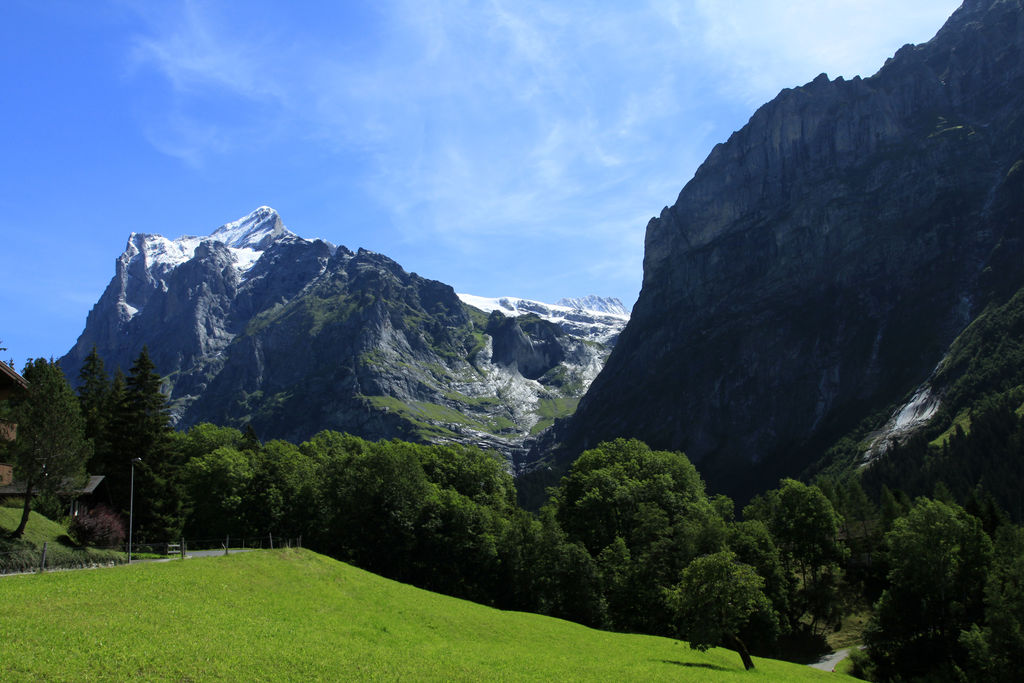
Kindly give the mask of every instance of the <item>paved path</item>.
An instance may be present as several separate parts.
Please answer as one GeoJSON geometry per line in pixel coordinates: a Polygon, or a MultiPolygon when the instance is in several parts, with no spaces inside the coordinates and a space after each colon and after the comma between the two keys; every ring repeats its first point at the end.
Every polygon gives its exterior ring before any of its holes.
{"type": "Polygon", "coordinates": [[[836,665],[844,659],[848,657],[850,653],[850,648],[844,648],[824,657],[818,661],[809,665],[814,668],[826,671],[833,671],[836,665]]]}

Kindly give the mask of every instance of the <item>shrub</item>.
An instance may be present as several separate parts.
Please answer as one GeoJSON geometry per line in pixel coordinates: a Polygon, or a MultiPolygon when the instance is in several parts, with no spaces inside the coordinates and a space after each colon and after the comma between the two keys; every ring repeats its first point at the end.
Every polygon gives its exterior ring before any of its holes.
{"type": "Polygon", "coordinates": [[[69,532],[79,544],[103,547],[116,547],[123,543],[126,535],[125,523],[122,517],[105,506],[101,505],[87,513],[74,517],[69,525],[69,532]]]}

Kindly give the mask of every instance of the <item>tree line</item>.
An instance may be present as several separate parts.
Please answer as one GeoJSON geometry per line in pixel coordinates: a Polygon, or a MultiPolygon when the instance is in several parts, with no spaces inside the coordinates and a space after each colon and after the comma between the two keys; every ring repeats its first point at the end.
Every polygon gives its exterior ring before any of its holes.
{"type": "MultiPolygon", "coordinates": [[[[877,496],[867,494],[858,475],[809,484],[786,478],[738,512],[730,498],[709,495],[697,470],[683,454],[652,450],[640,441],[618,439],[582,453],[537,515],[516,505],[515,482],[498,457],[472,446],[367,440],[327,430],[298,445],[278,440],[261,442],[253,431],[203,424],[179,433],[170,428],[157,374],[144,350],[127,376],[108,377],[94,352],[82,368],[77,398],[66,388],[51,392],[78,421],[86,469],[108,476],[114,512],[127,512],[131,458],[137,457],[134,512],[138,539],[160,541],[186,536],[265,535],[303,538],[303,545],[393,579],[496,607],[544,613],[600,628],[678,637],[699,648],[723,645],[736,650],[746,667],[753,666],[751,654],[795,659],[812,654],[856,605],[871,605],[865,653],[856,657],[859,673],[880,680],[1012,678],[1024,662],[1024,534],[989,496],[962,507],[947,487],[937,486],[931,498],[915,498],[883,484],[877,496]]],[[[27,421],[10,451],[19,455],[36,429],[27,421]]],[[[10,402],[20,421],[39,393],[10,402]]],[[[53,363],[32,361],[25,376],[52,372],[53,363]]]]}

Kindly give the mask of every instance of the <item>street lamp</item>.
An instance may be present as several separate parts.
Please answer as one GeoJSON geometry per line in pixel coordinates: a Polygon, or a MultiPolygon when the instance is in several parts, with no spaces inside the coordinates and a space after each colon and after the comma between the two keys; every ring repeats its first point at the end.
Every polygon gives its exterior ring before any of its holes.
{"type": "Polygon", "coordinates": [[[131,460],[131,474],[130,497],[129,529],[128,550],[128,564],[131,564],[132,558],[132,541],[133,519],[134,493],[134,476],[135,464],[141,461],[141,457],[136,457],[131,460]]]}

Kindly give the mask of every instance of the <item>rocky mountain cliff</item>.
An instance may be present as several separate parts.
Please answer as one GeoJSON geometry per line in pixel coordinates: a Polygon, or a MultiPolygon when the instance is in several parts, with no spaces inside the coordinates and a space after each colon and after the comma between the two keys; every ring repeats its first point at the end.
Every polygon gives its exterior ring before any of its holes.
{"type": "Polygon", "coordinates": [[[957,335],[990,303],[999,303],[1024,283],[1024,19],[1021,0],[967,0],[929,43],[901,48],[873,77],[831,80],[824,74],[804,86],[782,91],[726,142],[715,147],[673,204],[647,225],[642,292],[615,350],[575,412],[532,456],[558,473],[585,447],[616,436],[639,437],[654,447],[684,450],[701,467],[712,489],[740,496],[773,485],[779,475],[797,473],[858,424],[867,421],[882,426],[890,416],[905,427],[935,411],[943,396],[927,383],[957,335]]]}
{"type": "Polygon", "coordinates": [[[210,236],[172,239],[134,232],[117,263],[114,277],[88,317],[83,334],[60,363],[73,381],[94,344],[108,368],[129,368],[145,344],[171,398],[173,420],[182,427],[205,421],[237,426],[252,425],[260,437],[302,440],[323,429],[346,431],[366,438],[449,440],[476,443],[503,451],[513,465],[526,450],[523,442],[570,413],[603,364],[628,318],[620,302],[596,298],[554,305],[509,298],[494,300],[456,294],[450,286],[409,273],[383,255],[302,238],[287,230],[275,210],[263,206],[246,217],[218,228],[210,236]]]}

